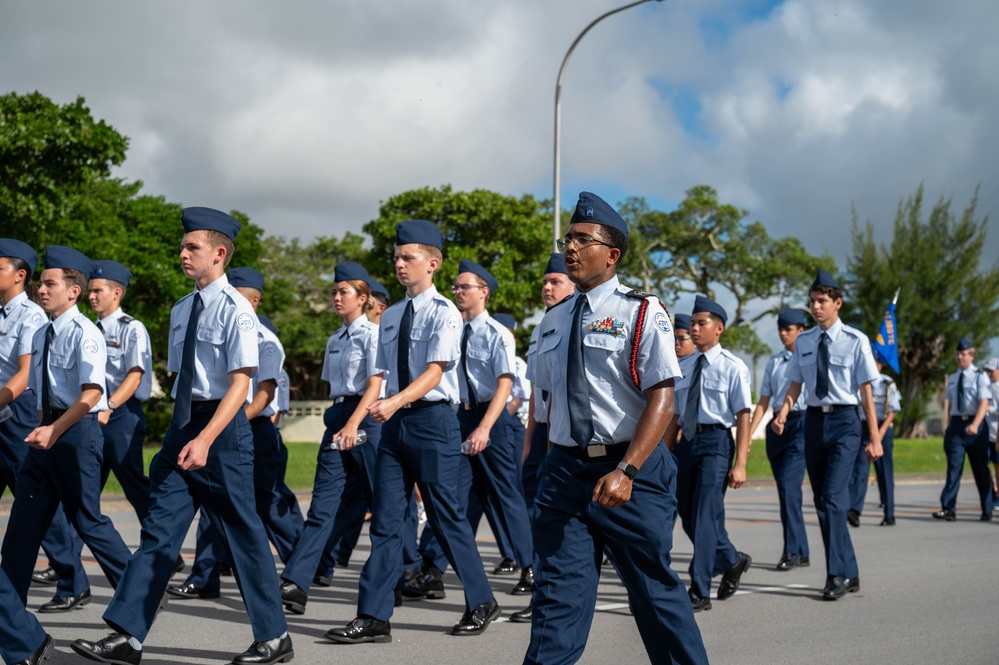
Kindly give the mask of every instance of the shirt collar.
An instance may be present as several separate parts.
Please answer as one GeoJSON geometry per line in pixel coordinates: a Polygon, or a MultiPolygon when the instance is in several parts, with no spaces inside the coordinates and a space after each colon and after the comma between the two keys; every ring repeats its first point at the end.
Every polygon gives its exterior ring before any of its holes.
{"type": "Polygon", "coordinates": [[[364,327],[368,322],[367,316],[363,313],[348,326],[346,328],[348,335],[352,335],[360,328],[364,327]]]}
{"type": "Polygon", "coordinates": [[[22,291],[22,292],[13,297],[9,302],[3,304],[3,308],[6,312],[8,316],[10,314],[16,306],[20,305],[23,301],[27,299],[27,294],[22,291]]]}
{"type": "Polygon", "coordinates": [[[119,307],[111,313],[104,317],[99,319],[100,323],[101,322],[117,321],[124,314],[120,307],[119,307]]]}
{"type": "Polygon", "coordinates": [[[781,350],[781,357],[782,357],[784,361],[788,361],[793,355],[793,353],[785,348],[781,350]]]}
{"type": "Polygon", "coordinates": [[[423,306],[425,304],[435,297],[438,293],[435,286],[432,285],[427,289],[411,299],[407,294],[406,301],[413,301],[414,312],[420,310],[423,306]]]}
{"type": "Polygon", "coordinates": [[[579,295],[586,298],[591,312],[595,311],[607,298],[610,294],[616,290],[620,283],[618,278],[615,274],[611,279],[595,287],[589,291],[579,295]]]}
{"type": "MultiPolygon", "coordinates": [[[[709,364],[714,364],[717,359],[720,355],[723,349],[721,344],[716,344],[707,351],[702,354],[706,359],[709,364]]],[[[697,353],[701,353],[699,350],[697,353]]]]}
{"type": "MultiPolygon", "coordinates": [[[[837,321],[825,331],[824,331],[833,342],[837,341],[839,337],[843,330],[844,325],[841,318],[837,318],[837,321]]],[[[821,338],[821,331],[820,336],[821,338]]]]}
{"type": "Polygon", "coordinates": [[[466,323],[472,330],[474,332],[478,332],[485,326],[489,316],[488,310],[484,310],[466,323]]]}
{"type": "Polygon", "coordinates": [[[79,314],[79,307],[75,304],[68,309],[60,316],[52,320],[52,325],[57,335],[63,332],[71,323],[74,318],[79,314]]]}
{"type": "Polygon", "coordinates": [[[199,294],[205,307],[221,293],[225,287],[229,285],[229,281],[226,274],[224,274],[212,282],[202,289],[199,290],[196,288],[195,292],[199,294]]]}

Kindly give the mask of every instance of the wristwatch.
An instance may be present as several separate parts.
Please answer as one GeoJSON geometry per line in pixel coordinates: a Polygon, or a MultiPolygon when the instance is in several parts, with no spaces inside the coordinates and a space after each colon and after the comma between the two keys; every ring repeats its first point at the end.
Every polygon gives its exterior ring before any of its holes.
{"type": "Polygon", "coordinates": [[[117,407],[116,403],[112,400],[108,400],[107,404],[110,411],[115,411],[117,407]]]}
{"type": "Polygon", "coordinates": [[[633,465],[629,464],[625,462],[621,462],[616,468],[624,473],[630,480],[634,480],[638,473],[639,469],[633,465]]]}

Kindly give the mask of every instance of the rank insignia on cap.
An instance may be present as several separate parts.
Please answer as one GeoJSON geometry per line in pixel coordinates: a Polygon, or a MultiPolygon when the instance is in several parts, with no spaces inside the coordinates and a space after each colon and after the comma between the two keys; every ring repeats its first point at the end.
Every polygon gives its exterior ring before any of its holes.
{"type": "Polygon", "coordinates": [[[589,218],[592,218],[594,213],[592,207],[587,207],[585,212],[585,216],[589,218]]]}
{"type": "Polygon", "coordinates": [[[589,331],[610,334],[616,336],[622,334],[624,330],[624,326],[622,322],[617,321],[612,317],[608,317],[602,320],[592,322],[588,328],[589,331]]]}

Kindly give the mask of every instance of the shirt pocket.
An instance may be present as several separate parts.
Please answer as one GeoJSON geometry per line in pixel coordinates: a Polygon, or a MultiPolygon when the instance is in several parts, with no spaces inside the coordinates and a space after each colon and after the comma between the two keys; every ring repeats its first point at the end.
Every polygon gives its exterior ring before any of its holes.
{"type": "Polygon", "coordinates": [[[197,345],[202,348],[202,353],[198,353],[198,356],[206,359],[210,357],[214,367],[222,360],[223,346],[225,338],[224,330],[218,327],[204,326],[198,326],[196,333],[197,345]]]}
{"type": "Polygon", "coordinates": [[[410,336],[411,350],[409,359],[421,367],[425,364],[427,359],[429,346],[434,334],[434,328],[430,325],[425,325],[418,328],[411,329],[410,336]]]}
{"type": "Polygon", "coordinates": [[[76,355],[71,353],[59,353],[50,350],[49,357],[49,366],[65,370],[72,369],[76,364],[76,355]]]}
{"type": "Polygon", "coordinates": [[[598,349],[613,354],[621,352],[625,347],[626,342],[624,336],[608,335],[610,334],[591,333],[583,337],[583,346],[593,349],[598,349]]]}
{"type": "Polygon", "coordinates": [[[557,381],[556,377],[562,376],[564,362],[562,356],[558,351],[562,337],[561,333],[556,330],[552,330],[541,339],[538,345],[537,358],[534,362],[538,363],[538,368],[543,367],[549,378],[553,383],[557,381]]]}

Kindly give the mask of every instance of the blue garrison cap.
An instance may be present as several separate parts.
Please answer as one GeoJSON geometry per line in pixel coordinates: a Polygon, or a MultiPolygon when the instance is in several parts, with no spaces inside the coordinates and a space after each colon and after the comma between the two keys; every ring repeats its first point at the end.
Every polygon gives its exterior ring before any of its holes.
{"type": "Polygon", "coordinates": [[[722,319],[723,323],[727,323],[727,313],[722,307],[713,301],[703,296],[697,295],[696,300],[691,314],[704,313],[708,313],[716,315],[722,319]]]}
{"type": "Polygon", "coordinates": [[[438,227],[430,221],[413,219],[396,224],[396,246],[411,244],[420,244],[431,245],[443,251],[443,235],[438,227]]]}
{"type": "Polygon", "coordinates": [[[876,362],[883,363],[881,364],[886,364],[886,361],[881,352],[877,347],[874,347],[872,342],[872,353],[876,362]]]}
{"type": "Polygon", "coordinates": [[[579,199],[570,221],[570,225],[574,223],[597,223],[613,227],[628,237],[628,226],[624,219],[607,203],[597,195],[586,191],[579,193],[579,199]]]}
{"type": "Polygon", "coordinates": [[[231,268],[228,273],[228,279],[230,284],[234,287],[240,287],[256,289],[262,292],[264,282],[262,274],[258,271],[252,268],[246,267],[231,268]]]}
{"type": "Polygon", "coordinates": [[[821,287],[840,288],[839,286],[830,274],[825,270],[820,268],[813,283],[811,288],[821,287]]]}
{"type": "Polygon", "coordinates": [[[355,262],[345,261],[338,263],[335,267],[334,278],[334,282],[339,282],[351,280],[359,280],[367,283],[370,279],[369,274],[363,266],[355,262]]]}
{"type": "Polygon", "coordinates": [[[189,207],[182,210],[182,222],[185,233],[202,230],[210,230],[220,232],[234,240],[241,228],[241,224],[229,215],[221,211],[205,207],[189,207]]]}
{"type": "Polygon", "coordinates": [[[34,273],[38,263],[38,256],[35,250],[27,244],[18,240],[7,238],[0,238],[0,256],[19,259],[25,262],[28,266],[30,273],[34,273]]]}
{"type": "Polygon", "coordinates": [[[372,294],[377,294],[375,293],[383,294],[386,298],[390,298],[390,295],[386,287],[385,287],[379,282],[374,279],[369,277],[367,281],[372,294]]]}
{"type": "Polygon", "coordinates": [[[966,337],[962,337],[959,341],[956,348],[957,351],[965,351],[974,348],[974,344],[966,337]]]}
{"type": "Polygon", "coordinates": [[[467,259],[462,259],[459,264],[458,273],[470,272],[476,275],[485,281],[491,293],[497,292],[499,285],[497,280],[486,270],[478,264],[467,259]]]}
{"type": "Polygon", "coordinates": [[[691,319],[690,315],[682,314],[676,314],[674,321],[674,329],[690,330],[691,319]]]}
{"type": "Polygon", "coordinates": [[[505,327],[512,329],[516,329],[516,322],[513,316],[505,313],[499,313],[492,315],[493,320],[494,319],[505,327]]]}
{"type": "Polygon", "coordinates": [[[127,287],[133,274],[123,265],[113,260],[96,260],[94,263],[94,269],[90,276],[91,279],[106,279],[115,281],[127,287]]]}
{"type": "Polygon", "coordinates": [[[257,317],[261,325],[269,330],[276,335],[278,335],[277,330],[272,321],[265,315],[261,314],[257,314],[257,317]]]}
{"type": "Polygon", "coordinates": [[[45,257],[45,265],[46,269],[70,269],[79,271],[89,278],[94,269],[94,262],[82,253],[75,249],[69,247],[57,245],[51,245],[46,248],[45,257]]]}
{"type": "Polygon", "coordinates": [[[781,328],[788,327],[793,325],[806,326],[806,319],[803,311],[797,308],[785,308],[780,311],[778,315],[777,322],[778,327],[781,328]]]}
{"type": "Polygon", "coordinates": [[[553,252],[551,255],[544,272],[544,274],[554,273],[567,274],[564,257],[561,253],[553,252]]]}

